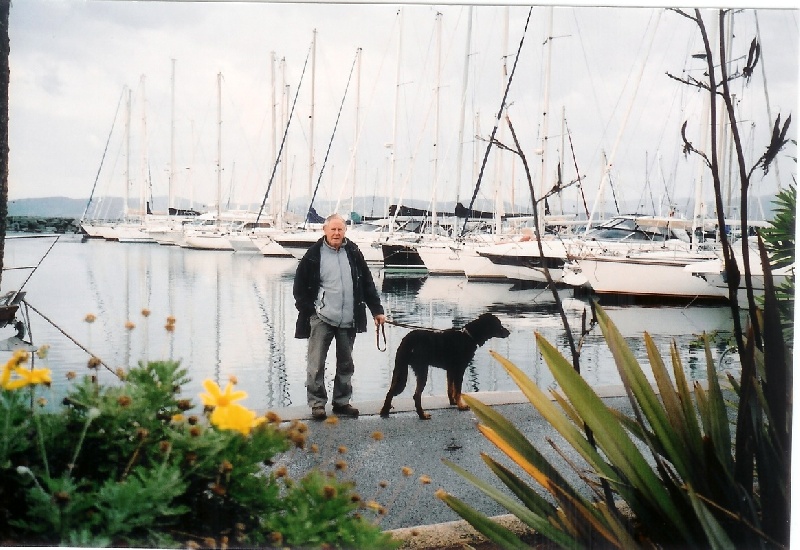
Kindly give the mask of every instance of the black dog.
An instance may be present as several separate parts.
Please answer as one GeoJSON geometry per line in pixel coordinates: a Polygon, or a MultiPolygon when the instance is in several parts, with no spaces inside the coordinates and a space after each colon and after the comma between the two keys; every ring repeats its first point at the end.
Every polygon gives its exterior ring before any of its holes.
{"type": "Polygon", "coordinates": [[[430,414],[424,411],[421,405],[421,396],[427,381],[429,366],[446,369],[447,375],[447,392],[450,404],[455,405],[462,411],[469,408],[461,399],[462,383],[465,372],[477,349],[493,337],[506,338],[510,333],[493,314],[486,313],[467,324],[461,329],[433,330],[418,329],[411,331],[402,340],[397,350],[392,380],[383,406],[379,414],[383,417],[389,417],[392,399],[404,390],[408,379],[408,367],[413,368],[417,381],[416,389],[413,397],[417,413],[421,419],[430,419],[430,414]]]}

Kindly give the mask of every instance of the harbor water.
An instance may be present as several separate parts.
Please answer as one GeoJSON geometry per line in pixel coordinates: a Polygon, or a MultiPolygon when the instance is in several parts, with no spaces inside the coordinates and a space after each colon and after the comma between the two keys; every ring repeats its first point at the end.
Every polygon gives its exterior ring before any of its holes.
{"type": "MultiPolygon", "coordinates": [[[[29,320],[31,332],[27,337],[35,346],[49,345],[45,359],[35,358],[36,366],[53,369],[53,398],[64,392],[67,373],[86,374],[91,352],[113,370],[152,360],[178,359],[192,378],[183,392],[198,403],[205,378],[223,385],[233,377],[248,395],[242,404],[259,411],[305,404],[305,340],[294,339],[296,313],[291,289],[297,260],[237,252],[196,250],[153,244],[128,244],[99,240],[82,241],[72,238],[7,239],[1,292],[23,290],[26,298],[21,311],[29,320]],[[174,331],[166,328],[169,316],[175,317],[174,331]]],[[[464,392],[506,391],[518,389],[488,352],[491,348],[512,361],[542,387],[554,387],[553,379],[535,345],[535,333],[541,334],[569,357],[563,326],[550,290],[517,287],[511,282],[473,282],[461,277],[391,277],[375,266],[373,272],[388,318],[404,326],[386,325],[386,350],[373,329],[357,337],[355,347],[354,403],[383,399],[389,386],[396,347],[412,327],[443,329],[461,326],[486,311],[496,314],[511,333],[507,339],[494,339],[478,350],[465,378],[464,392]]],[[[649,373],[642,334],[647,330],[668,362],[670,342],[676,341],[689,379],[706,379],[705,354],[700,337],[703,332],[713,334],[712,353],[718,368],[734,368],[735,354],[725,352],[731,329],[731,313],[725,305],[681,305],[666,306],[606,305],[606,309],[649,373]]],[[[584,339],[581,350],[581,372],[592,387],[619,384],[621,379],[597,326],[584,339]]],[[[574,333],[578,335],[584,310],[590,318],[588,298],[577,298],[567,288],[559,293],[574,333]]],[[[443,370],[431,369],[425,395],[447,395],[443,370]]],[[[102,367],[98,372],[101,382],[114,383],[116,376],[102,367]]],[[[326,376],[330,393],[334,355],[331,349],[326,376]]],[[[7,326],[0,338],[14,335],[13,327],[7,326]]],[[[410,382],[403,395],[410,396],[414,385],[410,382]]]]}

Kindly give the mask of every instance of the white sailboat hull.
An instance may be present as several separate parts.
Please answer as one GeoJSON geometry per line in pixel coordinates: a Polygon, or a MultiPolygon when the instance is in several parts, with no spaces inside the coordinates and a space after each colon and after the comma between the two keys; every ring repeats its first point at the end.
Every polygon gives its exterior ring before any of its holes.
{"type": "Polygon", "coordinates": [[[561,282],[563,268],[567,258],[567,254],[564,245],[560,240],[554,239],[550,240],[542,240],[543,257],[541,254],[536,240],[523,241],[500,244],[479,248],[477,254],[491,261],[507,278],[538,282],[548,282],[543,269],[546,265],[553,281],[561,282]]]}
{"type": "Polygon", "coordinates": [[[187,248],[205,250],[211,250],[234,251],[228,239],[226,234],[187,231],[184,236],[181,246],[187,248]]]}
{"type": "Polygon", "coordinates": [[[626,257],[598,256],[577,260],[581,272],[594,292],[598,294],[606,294],[670,298],[709,299],[717,300],[725,298],[725,294],[699,277],[695,277],[684,268],[707,258],[701,255],[656,252],[626,257]]]}

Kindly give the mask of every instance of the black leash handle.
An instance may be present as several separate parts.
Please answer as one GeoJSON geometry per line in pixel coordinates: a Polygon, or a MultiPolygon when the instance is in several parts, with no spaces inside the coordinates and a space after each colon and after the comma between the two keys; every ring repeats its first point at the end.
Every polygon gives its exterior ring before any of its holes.
{"type": "Polygon", "coordinates": [[[385,324],[376,325],[376,343],[377,349],[381,352],[385,352],[387,349],[387,342],[385,332],[385,324]],[[382,333],[383,339],[383,347],[381,347],[380,337],[382,333]]]}

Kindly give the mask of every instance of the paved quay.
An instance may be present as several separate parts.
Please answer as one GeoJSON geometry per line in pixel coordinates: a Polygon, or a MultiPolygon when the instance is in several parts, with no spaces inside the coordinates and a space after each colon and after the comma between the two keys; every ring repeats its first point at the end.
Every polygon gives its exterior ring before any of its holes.
{"type": "MultiPolygon", "coordinates": [[[[490,471],[480,456],[483,451],[505,464],[512,463],[477,430],[477,417],[470,411],[461,411],[449,405],[446,397],[423,396],[423,407],[432,414],[431,420],[420,420],[414,411],[412,398],[395,398],[393,412],[388,419],[378,416],[382,401],[353,403],[360,411],[360,418],[341,418],[333,422],[311,420],[309,407],[297,406],[274,410],[285,421],[296,419],[306,422],[309,428],[306,450],[287,454],[283,460],[294,478],[316,466],[333,469],[337,461],[344,460],[347,466],[338,476],[355,482],[357,491],[364,501],[374,501],[385,507],[386,514],[376,519],[384,530],[436,525],[462,519],[433,494],[440,487],[489,516],[503,515],[509,513],[443,463],[445,458],[499,487],[503,486],[490,471]],[[317,454],[307,451],[312,444],[318,447],[317,454]],[[380,441],[374,438],[375,433],[380,433],[380,441]]],[[[583,461],[527,400],[521,392],[478,392],[471,395],[493,408],[513,423],[555,467],[579,487],[583,486],[576,474],[566,467],[564,460],[547,441],[552,440],[571,460],[580,465],[583,461]]],[[[621,386],[595,389],[608,405],[631,415],[630,405],[621,386]]],[[[521,473],[522,479],[530,479],[527,474],[521,473]]]]}

